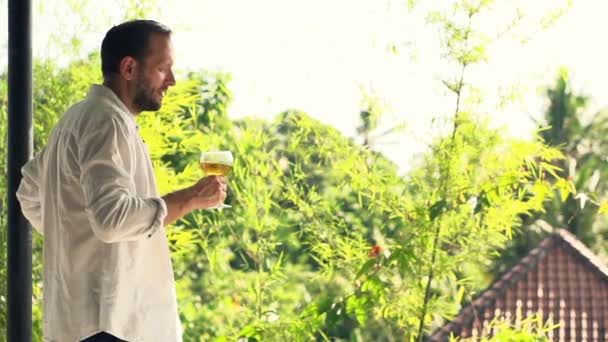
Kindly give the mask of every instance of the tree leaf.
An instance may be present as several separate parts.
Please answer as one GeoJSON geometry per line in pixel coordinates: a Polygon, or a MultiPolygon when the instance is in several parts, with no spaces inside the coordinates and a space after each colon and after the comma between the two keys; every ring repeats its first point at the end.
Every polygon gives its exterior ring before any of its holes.
{"type": "Polygon", "coordinates": [[[430,220],[434,220],[443,213],[444,209],[446,208],[447,202],[444,200],[439,200],[431,206],[429,210],[429,214],[430,220]]]}

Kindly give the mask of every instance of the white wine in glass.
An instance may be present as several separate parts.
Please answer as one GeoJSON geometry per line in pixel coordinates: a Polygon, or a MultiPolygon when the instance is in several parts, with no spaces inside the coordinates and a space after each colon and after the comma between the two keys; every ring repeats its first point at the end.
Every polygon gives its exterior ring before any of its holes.
{"type": "MultiPolygon", "coordinates": [[[[200,159],[200,166],[204,173],[208,176],[225,176],[229,174],[232,169],[233,165],[233,154],[229,151],[215,151],[211,152],[202,152],[200,159]]],[[[232,206],[224,204],[218,205],[220,206],[210,208],[208,209],[225,208],[229,208],[232,206]]]]}

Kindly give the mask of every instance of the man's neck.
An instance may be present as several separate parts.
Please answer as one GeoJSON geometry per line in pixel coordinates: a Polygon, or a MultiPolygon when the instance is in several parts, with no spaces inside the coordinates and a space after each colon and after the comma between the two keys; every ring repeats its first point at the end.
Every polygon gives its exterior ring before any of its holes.
{"type": "Polygon", "coordinates": [[[105,79],[103,85],[112,90],[115,94],[125,105],[133,115],[137,116],[140,112],[134,104],[132,98],[129,93],[127,86],[122,82],[110,79],[105,79]]]}

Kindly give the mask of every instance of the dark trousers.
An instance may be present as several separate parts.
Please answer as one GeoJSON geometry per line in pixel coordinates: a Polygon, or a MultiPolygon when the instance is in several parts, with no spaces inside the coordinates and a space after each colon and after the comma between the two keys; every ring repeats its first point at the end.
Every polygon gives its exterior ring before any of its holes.
{"type": "Polygon", "coordinates": [[[101,332],[97,334],[83,340],[80,342],[127,342],[118,338],[114,336],[104,332],[101,332]]]}

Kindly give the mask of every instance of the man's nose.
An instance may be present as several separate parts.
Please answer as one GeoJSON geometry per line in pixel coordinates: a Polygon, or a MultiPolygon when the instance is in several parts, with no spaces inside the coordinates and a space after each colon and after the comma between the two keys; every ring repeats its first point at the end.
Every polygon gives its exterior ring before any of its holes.
{"type": "Polygon", "coordinates": [[[176,83],[175,78],[172,70],[171,72],[170,70],[169,74],[169,78],[168,76],[167,82],[169,86],[174,86],[176,83]]]}

